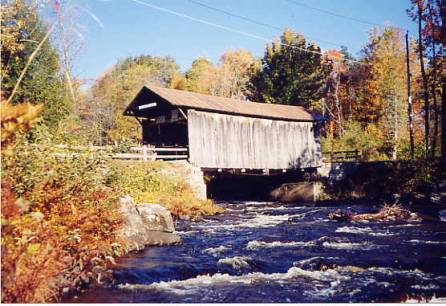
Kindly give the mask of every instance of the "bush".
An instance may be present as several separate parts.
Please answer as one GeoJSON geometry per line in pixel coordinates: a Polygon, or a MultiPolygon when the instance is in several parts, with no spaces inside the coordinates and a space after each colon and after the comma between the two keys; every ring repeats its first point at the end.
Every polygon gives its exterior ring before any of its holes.
{"type": "Polygon", "coordinates": [[[179,217],[189,216],[194,217],[205,215],[213,215],[223,210],[220,206],[216,205],[210,200],[198,200],[185,180],[176,172],[174,168],[166,163],[160,161],[154,162],[111,161],[109,164],[110,170],[108,176],[107,183],[119,190],[124,194],[128,194],[132,196],[137,203],[157,203],[169,209],[174,216],[179,217]]]}
{"type": "Polygon", "coordinates": [[[118,208],[118,199],[121,195],[130,194],[139,202],[159,202],[171,210],[175,216],[212,214],[222,210],[210,201],[198,201],[182,178],[164,172],[168,167],[162,163],[131,163],[107,161],[96,153],[87,152],[69,157],[63,155],[71,152],[52,149],[52,139],[50,131],[43,125],[29,131],[37,120],[40,108],[25,104],[14,106],[2,102],[1,115],[2,136],[1,169],[1,216],[2,292],[1,301],[5,303],[28,303],[45,302],[57,300],[63,287],[75,288],[100,279],[107,273],[107,264],[113,262],[113,256],[123,254],[117,234],[122,222],[118,208]]]}
{"type": "Polygon", "coordinates": [[[428,161],[420,159],[411,161],[389,161],[362,163],[350,163],[344,165],[346,174],[342,179],[333,183],[326,191],[335,199],[364,198],[372,200],[383,200],[390,197],[395,194],[407,195],[413,192],[431,192],[440,175],[441,170],[439,161],[428,161]]]}
{"type": "Polygon", "coordinates": [[[61,158],[54,155],[50,146],[43,143],[35,144],[28,143],[23,133],[31,126],[33,116],[27,116],[10,106],[2,107],[2,128],[5,122],[4,117],[10,122],[15,122],[11,119],[15,116],[18,123],[8,131],[10,135],[2,148],[1,183],[2,193],[2,243],[2,302],[28,303],[33,302],[45,302],[57,299],[62,287],[74,287],[100,277],[106,269],[106,260],[120,251],[116,249],[117,238],[115,234],[121,223],[116,207],[118,193],[103,183],[103,162],[94,156],[82,156],[75,158],[61,158]]]}
{"type": "Polygon", "coordinates": [[[322,144],[323,152],[340,151],[360,150],[362,159],[367,160],[384,160],[389,159],[383,149],[383,137],[382,132],[375,124],[370,124],[365,128],[358,122],[351,121],[346,123],[345,132],[338,138],[334,138],[329,135],[322,138],[322,144]]]}

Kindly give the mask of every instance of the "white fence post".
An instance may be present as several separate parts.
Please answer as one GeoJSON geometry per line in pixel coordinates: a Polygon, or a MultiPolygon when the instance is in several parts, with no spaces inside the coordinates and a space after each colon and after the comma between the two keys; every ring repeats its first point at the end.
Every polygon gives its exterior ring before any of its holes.
{"type": "Polygon", "coordinates": [[[156,161],[157,157],[157,152],[154,150],[152,151],[153,153],[152,161],[156,161]]]}
{"type": "Polygon", "coordinates": [[[143,145],[142,152],[143,150],[143,161],[147,161],[147,145],[143,145]]]}

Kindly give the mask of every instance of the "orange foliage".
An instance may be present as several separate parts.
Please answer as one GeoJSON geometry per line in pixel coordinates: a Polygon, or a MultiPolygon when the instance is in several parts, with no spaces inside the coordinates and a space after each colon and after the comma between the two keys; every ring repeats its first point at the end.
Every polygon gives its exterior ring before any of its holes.
{"type": "Polygon", "coordinates": [[[1,254],[2,290],[1,301],[5,303],[30,303],[54,301],[58,299],[62,288],[74,289],[83,284],[104,276],[110,256],[114,256],[119,249],[113,244],[117,242],[116,232],[121,223],[117,210],[117,193],[102,181],[101,161],[90,157],[57,159],[44,145],[32,146],[26,143],[19,133],[26,132],[36,121],[40,107],[24,104],[15,106],[2,102],[2,139],[1,230],[1,254]]]}
{"type": "MultiPolygon", "coordinates": [[[[81,175],[77,178],[69,177],[71,173],[67,173],[68,178],[62,178],[47,182],[38,182],[32,188],[27,190],[17,199],[9,184],[2,183],[2,302],[45,302],[57,299],[61,288],[67,287],[73,289],[85,282],[94,281],[100,273],[104,274],[107,266],[107,257],[116,255],[111,245],[117,242],[116,230],[121,224],[116,205],[116,192],[100,184],[96,185],[81,175]]],[[[46,168],[54,168],[48,171],[61,171],[49,162],[46,168]]],[[[79,168],[79,171],[84,171],[87,175],[91,175],[91,170],[79,168]]],[[[15,178],[8,177],[16,186],[18,182],[15,178]]]]}

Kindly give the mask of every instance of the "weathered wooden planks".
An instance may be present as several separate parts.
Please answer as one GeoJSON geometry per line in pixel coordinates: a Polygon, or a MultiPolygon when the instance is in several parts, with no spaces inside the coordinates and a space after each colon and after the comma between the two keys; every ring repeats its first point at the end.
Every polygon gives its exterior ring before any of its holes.
{"type": "Polygon", "coordinates": [[[190,162],[199,167],[216,168],[276,169],[286,169],[316,167],[320,165],[321,153],[319,141],[315,135],[313,122],[295,122],[254,118],[197,111],[189,109],[188,114],[188,129],[190,162]]]}

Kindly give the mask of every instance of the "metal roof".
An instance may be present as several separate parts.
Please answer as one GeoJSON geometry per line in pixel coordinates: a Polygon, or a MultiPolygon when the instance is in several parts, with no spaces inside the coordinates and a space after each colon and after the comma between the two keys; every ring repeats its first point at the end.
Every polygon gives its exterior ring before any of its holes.
{"type": "MultiPolygon", "coordinates": [[[[261,103],[208,95],[173,89],[166,88],[149,85],[146,85],[145,88],[153,92],[171,104],[178,107],[183,107],[214,112],[234,114],[255,117],[271,118],[298,121],[314,121],[315,119],[304,107],[276,104],[261,103]]],[[[132,102],[129,107],[134,103],[132,102]]]]}

